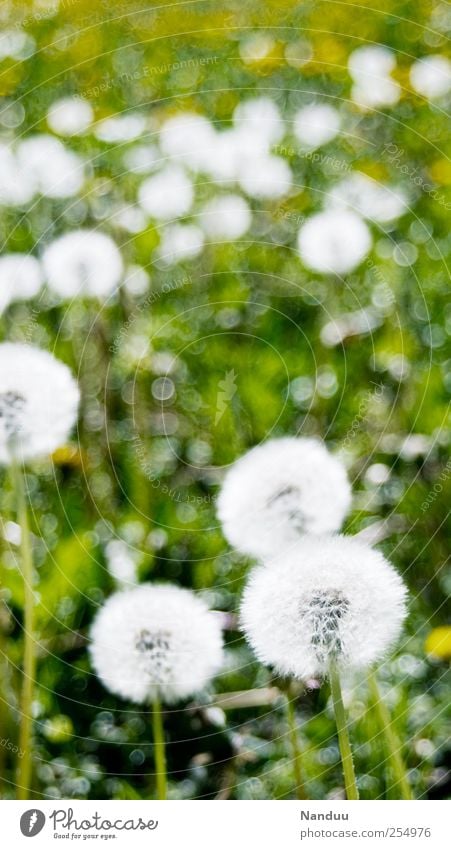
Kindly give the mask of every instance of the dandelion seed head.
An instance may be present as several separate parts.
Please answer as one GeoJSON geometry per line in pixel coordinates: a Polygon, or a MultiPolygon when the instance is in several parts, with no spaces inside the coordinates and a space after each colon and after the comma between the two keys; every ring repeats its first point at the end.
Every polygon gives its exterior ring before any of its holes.
{"type": "Polygon", "coordinates": [[[241,623],[246,636],[259,659],[272,667],[281,675],[292,675],[301,679],[326,675],[329,657],[333,655],[340,667],[363,668],[381,659],[398,639],[406,614],[406,590],[401,578],[382,554],[354,538],[342,536],[305,537],[288,550],[253,570],[244,593],[241,609],[241,623]]]}
{"type": "Polygon", "coordinates": [[[43,277],[39,261],[31,255],[18,253],[4,254],[0,259],[0,313],[4,311],[11,302],[33,298],[41,289],[43,282],[43,277]]]}
{"type": "Polygon", "coordinates": [[[292,184],[292,172],[286,160],[278,156],[267,154],[260,155],[257,151],[252,158],[245,159],[239,167],[238,182],[243,191],[251,197],[258,199],[273,199],[281,197],[288,193],[292,184]]]}
{"type": "Polygon", "coordinates": [[[20,433],[22,426],[22,419],[26,402],[24,396],[14,391],[8,390],[0,393],[0,417],[1,423],[6,439],[10,440],[20,433]]]}
{"type": "Polygon", "coordinates": [[[258,97],[239,103],[234,112],[233,118],[235,127],[246,130],[247,133],[251,134],[257,138],[263,138],[269,147],[279,141],[284,135],[284,124],[278,108],[274,101],[266,97],[258,97]]]}
{"type": "Polygon", "coordinates": [[[330,192],[328,196],[328,204],[335,209],[344,209],[349,208],[358,213],[363,217],[376,222],[385,223],[395,220],[408,211],[407,196],[401,187],[388,187],[374,180],[359,172],[355,172],[338,183],[330,192]]]}
{"type": "Polygon", "coordinates": [[[204,245],[204,236],[202,230],[195,225],[187,224],[172,224],[165,227],[162,233],[158,253],[161,262],[167,265],[171,265],[181,261],[194,258],[200,254],[204,245]]]}
{"type": "Polygon", "coordinates": [[[371,235],[365,222],[355,213],[349,210],[336,210],[333,209],[318,213],[310,218],[302,225],[298,235],[298,248],[302,260],[307,267],[322,273],[344,274],[351,271],[358,266],[368,253],[371,247],[371,235]]]}
{"type": "Polygon", "coordinates": [[[68,150],[60,140],[44,133],[26,138],[18,144],[16,154],[19,168],[34,187],[35,192],[54,199],[70,197],[77,195],[84,183],[84,164],[81,158],[72,151],[68,150]]]}
{"type": "Polygon", "coordinates": [[[217,197],[213,199],[205,205],[200,214],[200,225],[209,238],[227,241],[237,239],[244,235],[251,225],[251,213],[248,205],[244,199],[238,195],[229,194],[217,197]]]}
{"type": "Polygon", "coordinates": [[[247,162],[257,155],[267,155],[267,145],[264,138],[259,138],[243,129],[232,128],[217,133],[214,145],[206,151],[202,161],[202,171],[210,176],[212,180],[221,184],[227,184],[235,182],[239,177],[247,162]]]}
{"type": "Polygon", "coordinates": [[[0,204],[10,206],[22,206],[28,204],[32,200],[35,193],[35,180],[31,178],[29,174],[24,172],[19,163],[16,156],[10,147],[4,144],[0,144],[0,204]]]}
{"type": "Polygon", "coordinates": [[[152,172],[157,166],[161,158],[161,154],[156,145],[145,144],[141,143],[127,149],[124,153],[123,158],[123,162],[126,169],[133,173],[140,174],[146,174],[152,172]]]}
{"type": "Polygon", "coordinates": [[[95,137],[101,141],[111,144],[132,141],[140,137],[144,132],[146,128],[146,116],[136,113],[111,116],[100,121],[95,125],[94,132],[95,137]]]}
{"type": "Polygon", "coordinates": [[[389,49],[383,46],[377,45],[365,45],[358,48],[351,53],[348,62],[348,66],[349,72],[354,80],[358,80],[367,75],[371,77],[384,77],[390,74],[396,68],[396,61],[394,53],[389,49]]]}
{"type": "Polygon", "coordinates": [[[131,265],[126,268],[123,283],[125,289],[131,296],[139,296],[144,294],[149,289],[150,281],[150,276],[144,268],[138,265],[131,265]]]}
{"type": "Polygon", "coordinates": [[[157,697],[170,704],[193,695],[203,689],[220,668],[222,663],[222,638],[219,618],[192,592],[175,586],[162,584],[145,584],[130,590],[115,593],[99,611],[91,629],[90,653],[94,668],[105,687],[115,694],[138,703],[150,702],[157,697]]]}
{"type": "Polygon", "coordinates": [[[400,84],[389,76],[396,66],[396,60],[393,52],[387,48],[379,45],[367,45],[356,49],[349,57],[348,66],[349,72],[355,83],[351,92],[353,100],[363,108],[374,108],[380,106],[390,106],[398,102],[401,92],[400,84]]]}
{"type": "Polygon", "coordinates": [[[14,457],[21,461],[49,455],[66,441],[76,421],[79,401],[79,389],[68,367],[44,350],[20,343],[1,343],[0,348],[0,463],[8,465],[14,457]]]}
{"type": "Polygon", "coordinates": [[[240,55],[243,61],[247,64],[258,62],[266,57],[274,48],[274,39],[269,35],[265,33],[253,33],[242,41],[239,46],[240,55]]]}
{"type": "Polygon", "coordinates": [[[177,159],[182,163],[194,170],[203,170],[204,157],[211,155],[217,138],[213,125],[203,116],[193,113],[186,112],[172,116],[166,120],[160,129],[160,145],[162,151],[166,156],[177,159]]]}
{"type": "Polygon", "coordinates": [[[51,130],[61,136],[73,136],[81,134],[87,130],[94,118],[94,113],[92,107],[89,102],[80,97],[64,97],[54,102],[50,107],[47,113],[47,123],[51,130]]]}
{"type": "Polygon", "coordinates": [[[45,274],[49,287],[63,298],[86,295],[101,297],[106,297],[116,289],[122,276],[123,266],[121,255],[114,241],[104,233],[82,229],[64,234],[51,242],[44,252],[42,259],[45,274]]]}
{"type": "Polygon", "coordinates": [[[360,83],[353,86],[351,92],[352,99],[356,104],[364,109],[368,109],[394,105],[398,102],[401,92],[400,84],[395,80],[388,77],[387,78],[373,79],[371,83],[365,84],[360,83]]]}
{"type": "Polygon", "coordinates": [[[348,613],[349,609],[349,600],[342,592],[331,589],[319,589],[301,597],[299,607],[299,614],[301,618],[311,630],[311,643],[314,651],[320,663],[326,664],[329,654],[336,656],[342,654],[342,646],[339,627],[341,622],[348,613]]]}
{"type": "Polygon", "coordinates": [[[413,63],[410,70],[410,82],[415,91],[429,99],[433,99],[446,95],[451,88],[451,62],[447,57],[439,55],[429,55],[413,63]]]}
{"type": "Polygon", "coordinates": [[[294,117],[294,124],[293,128],[294,134],[303,146],[312,149],[316,148],[331,141],[339,132],[341,120],[338,110],[327,104],[311,104],[304,107],[297,112],[294,117]]]}
{"type": "Polygon", "coordinates": [[[140,205],[149,216],[157,220],[164,221],[176,218],[184,215],[191,209],[194,193],[192,181],[183,169],[179,166],[170,164],[160,171],[146,179],[140,186],[138,198],[140,205]]]}
{"type": "Polygon", "coordinates": [[[128,205],[120,206],[110,215],[110,222],[116,226],[126,231],[126,232],[134,234],[139,233],[146,229],[147,225],[147,217],[143,211],[142,208],[137,205],[130,204],[128,205]]]}
{"type": "Polygon", "coordinates": [[[264,557],[296,542],[302,534],[322,534],[339,530],[351,503],[351,488],[344,468],[340,461],[331,455],[322,443],[314,439],[285,437],[268,441],[248,452],[235,463],[226,475],[218,501],[218,514],[227,540],[240,551],[258,557],[264,557]]]}
{"type": "Polygon", "coordinates": [[[7,57],[19,60],[25,59],[32,55],[36,47],[35,41],[28,33],[21,29],[17,28],[11,29],[3,29],[0,35],[0,61],[7,57]]]}
{"type": "Polygon", "coordinates": [[[118,588],[126,588],[137,583],[137,565],[135,553],[123,540],[117,539],[111,541],[106,545],[105,554],[108,570],[115,581],[118,588]]]}

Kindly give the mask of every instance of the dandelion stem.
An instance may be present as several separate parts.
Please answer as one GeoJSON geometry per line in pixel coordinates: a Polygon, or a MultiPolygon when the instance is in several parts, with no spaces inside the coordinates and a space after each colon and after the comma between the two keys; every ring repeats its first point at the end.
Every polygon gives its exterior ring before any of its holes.
{"type": "Polygon", "coordinates": [[[340,678],[336,663],[335,657],[331,654],[329,660],[329,676],[337,730],[345,784],[346,795],[348,800],[359,800],[359,795],[356,783],[352,753],[348,732],[345,711],[342,696],[340,678]]]}
{"type": "Polygon", "coordinates": [[[300,749],[297,731],[294,703],[289,694],[287,694],[286,702],[287,708],[287,717],[293,756],[293,767],[296,786],[296,798],[300,800],[304,800],[308,798],[306,792],[303,778],[302,761],[302,757],[300,749]]]}
{"type": "Polygon", "coordinates": [[[18,522],[21,530],[21,540],[20,544],[22,573],[24,584],[24,620],[23,624],[24,644],[23,677],[20,704],[20,721],[19,750],[24,754],[18,759],[17,774],[17,797],[22,800],[28,799],[32,775],[32,708],[36,661],[36,651],[34,630],[33,560],[23,472],[15,459],[11,465],[11,472],[13,485],[16,498],[18,522]]]}
{"type": "Polygon", "coordinates": [[[153,729],[154,753],[154,757],[156,776],[157,798],[163,800],[167,800],[167,780],[166,761],[163,719],[160,700],[156,697],[153,701],[152,723],[153,729]]]}
{"type": "Polygon", "coordinates": [[[413,798],[405,766],[401,753],[402,749],[400,741],[392,723],[388,708],[381,698],[376,676],[374,672],[370,671],[368,677],[369,688],[371,697],[380,726],[384,736],[388,758],[393,774],[395,781],[395,785],[398,789],[402,799],[409,800],[413,798]]]}

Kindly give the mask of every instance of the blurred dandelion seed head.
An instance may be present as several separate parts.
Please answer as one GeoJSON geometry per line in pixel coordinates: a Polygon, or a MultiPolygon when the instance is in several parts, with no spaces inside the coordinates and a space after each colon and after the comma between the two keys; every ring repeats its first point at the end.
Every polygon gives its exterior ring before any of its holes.
{"type": "Polygon", "coordinates": [[[303,533],[321,534],[339,530],[351,504],[351,488],[344,468],[340,461],[331,455],[322,443],[315,439],[286,437],[268,441],[250,451],[238,460],[227,473],[218,500],[218,515],[222,523],[225,536],[240,551],[257,557],[269,555],[296,542],[303,533]]]}
{"type": "Polygon", "coordinates": [[[79,229],[65,234],[57,238],[46,247],[42,259],[44,271],[49,288],[63,298],[86,295],[100,297],[105,297],[112,293],[119,284],[123,271],[123,263],[120,251],[111,237],[101,232],[79,229]]]}
{"type": "Polygon", "coordinates": [[[6,309],[10,303],[20,300],[26,300],[37,295],[42,287],[43,279],[39,261],[35,257],[20,253],[3,254],[0,260],[0,312],[6,309]]]}
{"type": "Polygon", "coordinates": [[[307,267],[318,272],[332,274],[345,274],[355,269],[362,261],[371,249],[371,237],[369,229],[361,217],[351,210],[330,209],[316,214],[311,217],[301,226],[298,237],[298,248],[302,260],[307,267]]]}
{"type": "Polygon", "coordinates": [[[29,345],[17,343],[1,343],[0,348],[0,462],[8,465],[14,457],[21,461],[49,455],[66,441],[77,419],[79,396],[78,386],[67,366],[47,352],[29,345]]]}

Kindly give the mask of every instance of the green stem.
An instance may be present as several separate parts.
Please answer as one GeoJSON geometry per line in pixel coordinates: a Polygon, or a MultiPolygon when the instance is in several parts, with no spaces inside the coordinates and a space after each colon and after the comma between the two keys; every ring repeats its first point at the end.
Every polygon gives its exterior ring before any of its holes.
{"type": "Polygon", "coordinates": [[[289,694],[287,694],[286,702],[287,710],[287,717],[293,757],[293,768],[296,785],[296,798],[300,800],[306,800],[308,797],[306,793],[303,777],[302,762],[302,757],[299,745],[295,714],[294,703],[289,694]]]}
{"type": "Polygon", "coordinates": [[[376,677],[373,671],[369,671],[368,679],[370,694],[379,723],[384,736],[386,749],[389,761],[395,780],[395,786],[399,789],[400,797],[405,800],[412,800],[413,798],[404,762],[401,754],[402,748],[398,737],[394,729],[388,709],[381,697],[376,677]]]}
{"type": "Polygon", "coordinates": [[[152,723],[153,729],[154,757],[156,776],[157,799],[163,800],[167,800],[167,778],[166,761],[163,719],[160,700],[156,697],[153,702],[152,723]]]}
{"type": "Polygon", "coordinates": [[[34,630],[33,560],[24,481],[23,474],[16,460],[11,465],[11,471],[17,506],[17,516],[21,531],[21,540],[20,545],[22,574],[24,583],[24,620],[23,624],[24,638],[24,652],[22,688],[20,702],[20,723],[19,748],[23,755],[18,759],[17,772],[17,793],[18,799],[24,800],[29,798],[32,775],[32,708],[36,663],[36,656],[34,630]]]}
{"type": "Polygon", "coordinates": [[[335,658],[331,655],[329,659],[329,674],[332,698],[333,702],[342,764],[345,783],[346,795],[348,800],[359,800],[359,795],[356,782],[351,746],[348,733],[345,710],[343,704],[339,672],[338,671],[335,658]]]}
{"type": "MultiPolygon", "coordinates": [[[[5,731],[7,722],[7,718],[5,708],[5,702],[3,696],[3,692],[0,692],[0,728],[2,735],[6,737],[5,731]]],[[[0,747],[0,790],[2,790],[5,773],[5,755],[6,753],[5,748],[2,744],[0,747]]],[[[2,663],[0,668],[2,681],[5,681],[7,677],[5,669],[5,664],[2,663]]]]}

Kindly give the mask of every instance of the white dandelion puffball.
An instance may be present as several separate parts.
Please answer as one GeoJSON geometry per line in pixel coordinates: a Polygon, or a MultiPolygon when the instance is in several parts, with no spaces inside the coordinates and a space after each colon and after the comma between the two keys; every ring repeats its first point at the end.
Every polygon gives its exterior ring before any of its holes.
{"type": "Polygon", "coordinates": [[[233,115],[234,125],[257,138],[263,138],[269,147],[279,141],[283,137],[285,130],[283,121],[277,106],[270,98],[264,97],[258,97],[240,103],[236,108],[233,115]]]}
{"type": "Polygon", "coordinates": [[[440,55],[430,55],[418,60],[411,65],[410,74],[410,82],[415,91],[429,99],[433,99],[447,94],[451,87],[451,63],[448,58],[440,55]]]}
{"type": "Polygon", "coordinates": [[[132,296],[139,296],[144,294],[149,289],[150,281],[150,276],[144,268],[138,265],[130,265],[125,270],[123,284],[124,289],[132,296]]]}
{"type": "Polygon", "coordinates": [[[154,219],[164,221],[180,217],[188,213],[191,207],[194,195],[192,182],[183,169],[175,165],[168,165],[158,173],[146,179],[140,186],[138,197],[140,205],[147,214],[154,219]]]}
{"type": "Polygon", "coordinates": [[[23,461],[49,455],[66,441],[76,421],[80,394],[77,384],[68,367],[48,352],[27,344],[7,342],[0,344],[0,463],[9,464],[13,458],[23,461]]]}
{"type": "Polygon", "coordinates": [[[138,205],[131,204],[126,206],[119,206],[116,210],[112,211],[109,217],[110,224],[113,224],[129,233],[138,234],[147,228],[147,217],[143,211],[138,205]]]}
{"type": "Polygon", "coordinates": [[[0,144],[0,205],[21,206],[30,203],[34,196],[36,188],[35,181],[29,174],[24,172],[11,148],[4,144],[0,144]]]}
{"type": "Polygon", "coordinates": [[[340,115],[337,109],[327,104],[311,104],[304,107],[297,112],[294,117],[294,124],[293,128],[294,134],[304,147],[313,149],[327,143],[333,139],[339,131],[341,122],[340,115]]]}
{"type": "Polygon", "coordinates": [[[218,500],[218,514],[227,540],[240,551],[257,557],[269,555],[296,542],[302,534],[321,534],[339,530],[351,504],[351,488],[343,464],[328,452],[323,443],[313,438],[284,437],[270,440],[250,450],[233,465],[226,475],[218,500]]]}
{"type": "Polygon", "coordinates": [[[364,221],[354,212],[347,210],[326,210],[311,217],[302,225],[298,235],[298,247],[301,258],[305,265],[313,270],[323,273],[331,273],[342,274],[351,271],[358,266],[368,253],[371,247],[371,236],[368,228],[364,221]]]}
{"type": "Polygon", "coordinates": [[[193,259],[201,253],[204,246],[204,236],[202,231],[199,227],[189,224],[173,224],[168,226],[163,230],[158,250],[159,259],[165,264],[170,265],[186,260],[193,259]]]}
{"type": "Polygon", "coordinates": [[[81,158],[73,152],[68,150],[60,140],[45,134],[40,134],[24,139],[17,147],[17,160],[21,169],[35,185],[35,191],[47,197],[56,199],[61,198],[71,197],[77,194],[84,184],[84,164],[81,158]]]}
{"type": "Polygon", "coordinates": [[[66,97],[59,99],[52,104],[47,113],[47,123],[51,130],[61,136],[73,136],[81,134],[86,131],[93,121],[94,117],[94,113],[92,107],[89,102],[82,98],[73,96],[75,97],[66,97]]]}
{"type": "Polygon", "coordinates": [[[328,195],[328,205],[335,208],[350,208],[365,218],[380,223],[387,223],[397,219],[408,211],[407,196],[403,189],[397,186],[393,187],[386,186],[360,172],[355,172],[336,184],[328,195]]]}
{"type": "Polygon", "coordinates": [[[248,162],[252,161],[256,156],[268,156],[268,146],[263,136],[258,137],[242,128],[231,128],[217,133],[214,146],[204,152],[200,169],[214,181],[220,184],[227,184],[235,182],[239,177],[248,162]]]}
{"type": "Polygon", "coordinates": [[[396,68],[396,61],[394,53],[388,47],[377,45],[365,45],[354,50],[351,54],[348,61],[348,69],[352,78],[357,82],[365,78],[386,77],[396,68]]]}
{"type": "Polygon", "coordinates": [[[374,45],[368,45],[356,49],[350,56],[348,62],[348,70],[355,83],[352,89],[352,98],[359,105],[365,108],[373,108],[392,105],[398,102],[401,92],[400,86],[390,75],[396,66],[396,60],[393,52],[384,46],[374,45]]]}
{"type": "Polygon", "coordinates": [[[0,62],[6,57],[20,60],[25,59],[32,55],[35,50],[36,44],[34,39],[27,33],[23,30],[18,28],[12,29],[3,29],[0,33],[0,62]]]}
{"type": "Polygon", "coordinates": [[[255,155],[244,160],[240,166],[239,171],[238,182],[243,191],[251,197],[258,199],[275,199],[286,195],[290,190],[292,183],[292,172],[287,162],[280,157],[272,155],[255,155]]]}
{"type": "Polygon", "coordinates": [[[146,174],[154,171],[161,159],[161,154],[156,145],[145,144],[141,143],[134,146],[125,151],[123,157],[123,161],[125,168],[133,173],[140,174],[146,174]]]}
{"type": "Polygon", "coordinates": [[[245,200],[239,195],[230,194],[214,198],[204,206],[200,214],[199,223],[208,238],[227,241],[231,241],[239,238],[246,233],[250,226],[252,218],[249,207],[245,200]]]}
{"type": "Polygon", "coordinates": [[[123,264],[121,254],[114,241],[104,233],[81,229],[64,234],[51,242],[44,252],[42,259],[45,275],[50,288],[63,298],[69,298],[79,295],[106,297],[118,287],[123,271],[123,264]]]}
{"type": "Polygon", "coordinates": [[[274,40],[271,36],[264,33],[255,33],[246,38],[240,43],[239,48],[240,55],[244,63],[251,64],[254,62],[258,62],[266,57],[273,50],[275,45],[274,40]]]}
{"type": "Polygon", "coordinates": [[[125,114],[110,117],[102,120],[95,125],[94,134],[97,139],[109,144],[132,141],[140,137],[144,132],[146,128],[146,116],[139,114],[125,114]]]}
{"type": "Polygon", "coordinates": [[[105,554],[107,566],[109,572],[115,581],[118,588],[126,588],[132,585],[136,585],[138,580],[136,556],[135,552],[122,539],[115,539],[108,542],[105,548],[105,554]]]}
{"type": "Polygon", "coordinates": [[[160,144],[162,152],[168,157],[180,159],[182,164],[185,164],[194,170],[203,170],[204,157],[210,155],[215,146],[216,136],[214,128],[208,119],[198,114],[185,112],[171,117],[165,121],[160,130],[160,144]]]}
{"type": "Polygon", "coordinates": [[[4,254],[0,259],[0,313],[6,309],[9,304],[17,300],[26,300],[37,295],[43,285],[43,277],[39,261],[34,257],[26,254],[18,253],[4,254]]]}
{"type": "Polygon", "coordinates": [[[106,688],[114,694],[137,703],[147,703],[157,698],[168,704],[190,697],[202,690],[222,666],[222,637],[219,617],[208,609],[204,602],[191,591],[167,584],[144,584],[132,589],[115,593],[98,612],[91,629],[90,653],[94,669],[106,688]]]}
{"type": "Polygon", "coordinates": [[[252,570],[243,598],[241,609],[241,622],[245,635],[260,661],[273,667],[279,674],[304,679],[327,674],[328,660],[332,656],[341,667],[363,668],[381,659],[399,637],[406,614],[406,589],[399,575],[382,554],[354,538],[342,536],[305,538],[274,563],[267,563],[252,570]]]}
{"type": "Polygon", "coordinates": [[[399,100],[401,93],[400,85],[394,80],[388,77],[381,77],[381,78],[366,82],[357,84],[352,87],[351,96],[353,101],[364,109],[395,105],[399,100]]]}

